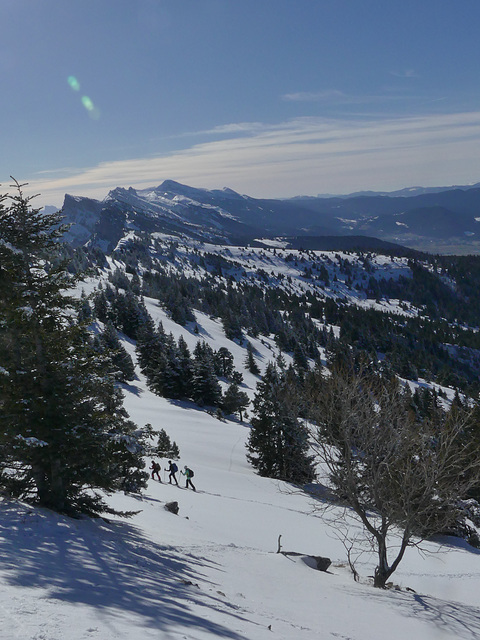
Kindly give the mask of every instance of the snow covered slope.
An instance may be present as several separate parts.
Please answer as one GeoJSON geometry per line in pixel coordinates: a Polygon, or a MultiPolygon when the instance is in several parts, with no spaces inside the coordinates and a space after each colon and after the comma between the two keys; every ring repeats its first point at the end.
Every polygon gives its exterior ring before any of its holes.
{"type": "MultiPolygon", "coordinates": [[[[477,596],[480,583],[480,553],[452,539],[424,544],[424,552],[412,547],[393,578],[399,588],[380,592],[370,585],[375,560],[367,552],[356,561],[362,580],[355,584],[348,568],[338,517],[343,515],[353,532],[360,530],[349,514],[337,509],[324,513],[308,496],[294,492],[284,483],[256,476],[244,457],[248,425],[232,421],[221,421],[188,403],[168,401],[150,393],[140,372],[136,381],[125,387],[125,406],[136,423],[162,428],[179,444],[182,465],[187,464],[194,469],[197,492],[151,480],[144,496],[114,495],[108,500],[115,508],[140,512],[130,520],[72,520],[47,511],[4,501],[0,523],[0,605],[2,613],[1,639],[8,640],[138,640],[212,640],[217,637],[238,640],[385,640],[473,639],[480,636],[480,609],[477,596]],[[311,568],[305,557],[276,554],[279,534],[283,550],[330,557],[332,564],[327,574],[311,568]],[[179,501],[178,516],[164,509],[165,502],[179,501]]],[[[213,344],[234,349],[215,320],[198,313],[199,333],[213,344]]],[[[146,300],[150,313],[165,323],[165,329],[192,341],[198,338],[170,321],[154,301],[146,300]]],[[[269,359],[270,347],[258,340],[262,366],[269,359]]],[[[241,369],[244,352],[237,344],[236,365],[241,369]]],[[[243,370],[250,393],[256,378],[243,370]]],[[[126,340],[123,345],[133,354],[133,344],[126,340]]]]}

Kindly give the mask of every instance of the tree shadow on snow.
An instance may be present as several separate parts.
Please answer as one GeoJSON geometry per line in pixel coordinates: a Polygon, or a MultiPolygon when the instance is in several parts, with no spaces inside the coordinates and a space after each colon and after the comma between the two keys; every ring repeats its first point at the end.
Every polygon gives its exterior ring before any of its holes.
{"type": "Polygon", "coordinates": [[[30,509],[23,505],[5,502],[1,505],[0,538],[0,557],[4,580],[12,586],[44,588],[50,598],[71,603],[79,603],[91,606],[113,616],[118,620],[135,616],[141,618],[140,626],[149,626],[164,632],[176,627],[193,628],[234,640],[245,638],[228,627],[207,619],[214,610],[223,615],[230,627],[237,621],[249,622],[236,608],[216,596],[216,585],[208,580],[202,571],[207,567],[221,569],[208,559],[183,553],[173,547],[161,546],[144,537],[141,531],[131,524],[123,522],[106,523],[103,519],[87,520],[74,520],[38,509],[30,509]]]}
{"type": "Polygon", "coordinates": [[[195,321],[186,323],[185,327],[189,333],[193,335],[196,335],[199,339],[212,338],[212,336],[205,328],[195,321]],[[194,328],[197,327],[197,330],[194,328]]]}
{"type": "Polygon", "coordinates": [[[442,631],[452,638],[468,640],[469,639],[478,639],[480,635],[480,608],[465,604],[425,595],[408,593],[397,591],[386,591],[371,589],[367,595],[369,602],[373,599],[387,606],[396,605],[401,609],[402,615],[422,620],[442,631]]]}
{"type": "Polygon", "coordinates": [[[431,537],[428,541],[434,542],[438,544],[447,550],[460,550],[469,552],[476,555],[480,555],[480,549],[472,546],[465,539],[458,537],[443,535],[438,534],[431,537]]]}
{"type": "Polygon", "coordinates": [[[142,396],[142,389],[138,386],[132,383],[121,383],[121,388],[138,397],[142,396]]]}

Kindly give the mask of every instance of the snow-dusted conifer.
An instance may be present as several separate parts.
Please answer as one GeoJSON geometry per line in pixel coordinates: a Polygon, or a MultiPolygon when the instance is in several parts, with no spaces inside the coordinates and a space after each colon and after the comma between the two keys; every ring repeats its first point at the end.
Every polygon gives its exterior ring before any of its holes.
{"type": "Polygon", "coordinates": [[[234,359],[232,353],[225,347],[220,347],[215,353],[215,363],[216,371],[217,375],[225,377],[227,379],[231,379],[232,374],[234,369],[234,359]]]}
{"type": "Polygon", "coordinates": [[[243,421],[243,414],[249,404],[249,398],[246,392],[240,390],[238,383],[232,382],[225,393],[222,402],[222,409],[227,414],[234,414],[238,412],[240,421],[243,421]]]}
{"type": "Polygon", "coordinates": [[[119,381],[124,382],[135,379],[135,369],[133,361],[131,357],[121,343],[116,330],[112,323],[108,321],[100,337],[100,343],[108,349],[112,364],[115,370],[115,378],[119,381]]]}
{"type": "Polygon", "coordinates": [[[204,341],[199,341],[196,346],[194,352],[194,367],[192,381],[192,398],[198,404],[203,405],[218,406],[221,400],[221,388],[215,374],[214,353],[212,348],[204,341]]]}
{"type": "Polygon", "coordinates": [[[135,472],[137,488],[144,482],[142,448],[137,438],[135,425],[128,419],[122,403],[122,396],[109,372],[111,362],[96,351],[86,327],[75,320],[75,301],[66,294],[78,277],[69,275],[65,264],[53,260],[63,231],[60,214],[42,214],[30,204],[31,198],[24,196],[20,185],[16,184],[17,192],[0,211],[0,360],[3,364],[0,379],[0,402],[2,406],[0,437],[0,486],[14,496],[36,500],[39,504],[59,511],[97,513],[110,510],[97,489],[109,492],[122,487],[126,477],[135,472]]]}
{"type": "Polygon", "coordinates": [[[165,429],[161,429],[158,433],[158,440],[157,445],[155,449],[155,454],[161,457],[165,458],[178,459],[180,456],[179,448],[174,440],[173,444],[165,429]]]}
{"type": "Polygon", "coordinates": [[[245,366],[252,374],[256,375],[260,375],[260,369],[255,359],[253,352],[253,347],[249,341],[247,344],[247,353],[245,361],[245,366]]]}
{"type": "Polygon", "coordinates": [[[314,478],[313,457],[309,454],[308,433],[299,420],[298,392],[287,379],[286,375],[281,373],[274,364],[268,363],[263,379],[257,385],[257,390],[253,403],[254,416],[251,421],[252,428],[247,444],[248,453],[247,458],[258,471],[260,475],[301,484],[311,482],[314,478]]]}
{"type": "Polygon", "coordinates": [[[142,326],[139,331],[136,347],[136,351],[138,363],[142,372],[146,377],[149,385],[155,393],[161,393],[155,381],[155,376],[159,369],[164,368],[165,352],[165,347],[166,335],[160,322],[158,329],[156,329],[152,319],[148,317],[142,326]]]}
{"type": "Polygon", "coordinates": [[[191,393],[191,388],[193,373],[193,361],[187,344],[182,335],[180,335],[177,344],[178,348],[177,355],[181,375],[179,380],[180,386],[179,393],[179,397],[184,398],[190,397],[191,393]]]}

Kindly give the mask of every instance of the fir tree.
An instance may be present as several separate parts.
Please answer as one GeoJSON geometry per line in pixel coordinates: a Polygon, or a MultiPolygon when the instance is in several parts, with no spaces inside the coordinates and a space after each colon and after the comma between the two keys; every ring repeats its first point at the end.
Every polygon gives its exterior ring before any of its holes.
{"type": "Polygon", "coordinates": [[[144,305],[143,301],[139,301],[136,295],[129,289],[125,294],[117,292],[113,301],[113,311],[115,315],[115,325],[124,333],[129,337],[135,340],[138,338],[141,327],[148,321],[148,313],[144,305]]]}
{"type": "Polygon", "coordinates": [[[214,353],[211,347],[204,341],[198,342],[194,351],[194,357],[192,383],[192,397],[195,402],[200,405],[218,406],[221,400],[221,388],[216,377],[215,372],[214,353]]]}
{"type": "Polygon", "coordinates": [[[138,362],[140,369],[147,379],[147,385],[153,392],[159,395],[163,395],[163,374],[166,364],[166,335],[160,322],[157,330],[150,316],[145,323],[140,329],[136,346],[136,350],[138,362]]]}
{"type": "Polygon", "coordinates": [[[228,415],[238,413],[241,423],[243,420],[243,413],[247,408],[249,404],[249,399],[247,394],[241,390],[236,382],[232,382],[225,393],[222,402],[222,410],[228,415]]]}
{"type": "Polygon", "coordinates": [[[135,367],[131,357],[123,346],[112,323],[108,321],[100,337],[100,344],[108,349],[108,353],[112,362],[114,370],[115,379],[121,382],[126,382],[135,378],[135,367]]]}
{"type": "Polygon", "coordinates": [[[158,441],[155,450],[156,455],[163,458],[178,459],[180,456],[179,448],[175,441],[172,442],[166,431],[164,429],[160,429],[158,433],[158,441]]]}
{"type": "Polygon", "coordinates": [[[314,478],[313,457],[309,454],[308,433],[297,418],[299,411],[297,400],[299,391],[290,385],[274,365],[269,362],[262,380],[257,385],[257,390],[253,403],[254,416],[251,421],[252,428],[247,444],[248,453],[247,458],[258,471],[260,475],[300,484],[311,482],[314,478]]]}
{"type": "Polygon", "coordinates": [[[245,361],[245,366],[252,374],[256,375],[260,375],[260,369],[255,359],[253,352],[253,347],[249,341],[247,344],[247,355],[245,361]]]}
{"type": "Polygon", "coordinates": [[[181,365],[177,347],[173,334],[170,333],[165,339],[164,356],[164,367],[156,372],[156,378],[161,389],[161,393],[164,397],[176,399],[181,398],[183,389],[181,365]]]}
{"type": "Polygon", "coordinates": [[[180,374],[179,383],[179,397],[183,398],[187,398],[191,397],[191,389],[193,374],[193,362],[187,343],[181,334],[178,339],[177,348],[178,353],[177,354],[180,374]]]}
{"type": "Polygon", "coordinates": [[[236,370],[234,370],[231,375],[231,381],[236,383],[240,386],[243,382],[243,374],[240,372],[236,370]]]}
{"type": "Polygon", "coordinates": [[[173,440],[171,449],[168,457],[174,460],[178,460],[180,457],[180,450],[175,440],[174,442],[173,440]]]}
{"type": "Polygon", "coordinates": [[[215,366],[217,375],[223,377],[230,380],[234,369],[234,359],[232,353],[225,347],[220,347],[215,353],[215,366]]]}
{"type": "Polygon", "coordinates": [[[104,289],[97,291],[94,297],[93,307],[94,307],[93,311],[97,319],[104,323],[106,323],[109,319],[109,308],[106,294],[104,289]]]}
{"type": "Polygon", "coordinates": [[[17,195],[10,197],[8,206],[0,209],[0,360],[2,367],[0,378],[0,402],[2,406],[0,437],[0,486],[13,496],[35,500],[43,506],[67,513],[82,512],[93,514],[111,510],[97,491],[111,492],[123,487],[127,478],[135,475],[137,488],[145,483],[142,442],[137,438],[136,427],[128,418],[122,403],[122,396],[109,372],[111,362],[94,349],[92,340],[85,326],[75,321],[75,300],[66,294],[77,279],[69,274],[64,264],[56,260],[59,239],[64,231],[59,214],[42,214],[30,204],[31,198],[24,197],[21,186],[17,184],[17,195]]]}

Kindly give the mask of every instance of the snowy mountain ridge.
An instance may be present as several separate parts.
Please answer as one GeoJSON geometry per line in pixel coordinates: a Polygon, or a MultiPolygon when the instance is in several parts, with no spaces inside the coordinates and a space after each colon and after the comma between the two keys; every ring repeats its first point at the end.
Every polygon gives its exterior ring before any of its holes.
{"type": "Polygon", "coordinates": [[[67,222],[72,224],[67,239],[77,245],[84,244],[86,238],[111,249],[122,226],[128,224],[146,232],[158,231],[179,234],[186,233],[195,238],[227,244],[246,243],[256,237],[297,236],[341,236],[364,235],[427,251],[442,252],[442,248],[458,247],[459,252],[476,252],[480,230],[477,218],[480,205],[480,189],[473,185],[470,189],[452,188],[445,191],[427,190],[419,194],[415,188],[412,192],[393,194],[353,195],[346,197],[299,197],[287,200],[257,199],[239,194],[229,188],[212,190],[190,187],[167,179],[157,187],[139,190],[120,187],[112,190],[102,202],[86,198],[66,196],[63,209],[67,222]]]}

